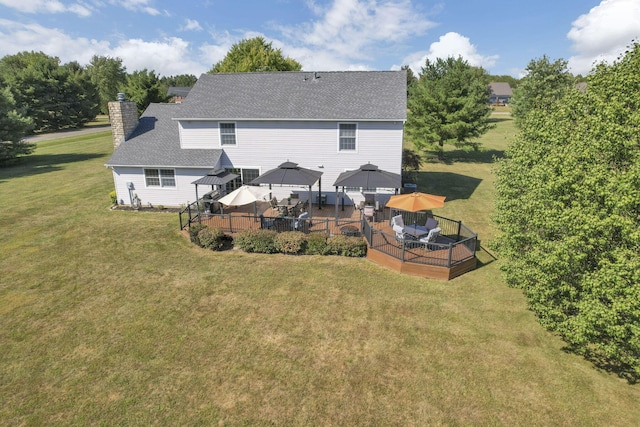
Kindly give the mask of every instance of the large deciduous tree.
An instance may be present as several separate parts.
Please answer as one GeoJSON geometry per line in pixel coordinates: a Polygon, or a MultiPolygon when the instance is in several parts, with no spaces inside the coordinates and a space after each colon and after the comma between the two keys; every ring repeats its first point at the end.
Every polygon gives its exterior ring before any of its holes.
{"type": "Polygon", "coordinates": [[[560,335],[572,349],[603,366],[607,366],[633,381],[640,379],[640,98],[640,47],[637,43],[614,65],[598,65],[589,78],[586,91],[571,90],[558,102],[533,107],[521,120],[518,134],[498,168],[496,219],[499,232],[494,244],[504,260],[503,270],[508,285],[523,289],[530,306],[544,326],[560,335]]]}
{"type": "Polygon", "coordinates": [[[162,83],[160,79],[153,70],[149,72],[146,68],[132,73],[127,76],[126,85],[121,87],[121,91],[126,94],[128,99],[136,102],[139,114],[141,114],[151,103],[166,102],[168,99],[166,88],[162,83]]]}
{"type": "Polygon", "coordinates": [[[14,159],[21,155],[29,154],[34,150],[35,145],[22,140],[32,127],[32,121],[28,118],[23,117],[17,109],[11,93],[7,87],[3,87],[0,83],[0,165],[14,159]]]}
{"type": "Polygon", "coordinates": [[[301,64],[289,57],[285,57],[280,49],[273,48],[272,43],[267,41],[262,37],[256,37],[249,39],[244,39],[233,45],[227,54],[224,59],[215,64],[209,73],[235,72],[279,71],[298,71],[302,69],[301,64]]]}
{"type": "Polygon", "coordinates": [[[108,102],[116,100],[119,88],[126,83],[126,69],[122,64],[122,58],[113,58],[106,56],[102,56],[94,55],[86,68],[87,72],[90,77],[92,83],[96,86],[100,100],[100,113],[104,114],[108,114],[108,102]]]}
{"type": "Polygon", "coordinates": [[[551,62],[546,55],[541,58],[532,60],[525,69],[526,75],[520,81],[518,85],[514,90],[510,103],[512,109],[512,113],[517,123],[530,111],[537,108],[546,108],[565,95],[568,91],[572,90],[575,84],[575,78],[567,69],[567,61],[560,59],[551,62]]]}
{"type": "Polygon", "coordinates": [[[407,135],[417,150],[439,147],[439,158],[444,157],[444,144],[452,144],[456,146],[471,146],[477,149],[478,143],[469,139],[483,135],[491,126],[489,119],[491,111],[489,107],[490,88],[487,81],[487,74],[482,68],[470,66],[462,57],[454,58],[450,57],[446,59],[427,60],[419,75],[418,81],[411,86],[408,101],[408,116],[406,126],[407,135]]]}

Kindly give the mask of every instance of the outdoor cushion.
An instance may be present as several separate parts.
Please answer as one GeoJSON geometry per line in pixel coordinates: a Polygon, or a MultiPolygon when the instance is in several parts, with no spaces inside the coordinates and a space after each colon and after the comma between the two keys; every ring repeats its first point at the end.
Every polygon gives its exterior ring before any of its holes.
{"type": "Polygon", "coordinates": [[[405,227],[404,226],[402,215],[397,215],[391,218],[391,220],[392,227],[395,225],[397,225],[401,227],[405,227]]]}
{"type": "Polygon", "coordinates": [[[425,225],[426,229],[429,230],[436,228],[438,225],[438,221],[433,218],[428,218],[425,225]]]}
{"type": "Polygon", "coordinates": [[[430,243],[435,242],[435,241],[439,234],[441,230],[441,229],[437,227],[431,230],[430,230],[426,237],[424,237],[420,238],[420,241],[424,243],[430,243]]]}

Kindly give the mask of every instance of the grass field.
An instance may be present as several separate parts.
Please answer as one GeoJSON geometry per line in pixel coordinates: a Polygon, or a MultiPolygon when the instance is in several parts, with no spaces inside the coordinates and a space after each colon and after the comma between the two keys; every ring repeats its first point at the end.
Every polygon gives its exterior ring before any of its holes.
{"type": "MultiPolygon", "coordinates": [[[[179,234],[177,214],[110,211],[108,193],[114,187],[110,171],[103,166],[112,150],[109,131],[88,136],[40,142],[37,151],[17,167],[0,169],[0,399],[0,425],[403,425],[610,425],[631,426],[640,424],[640,386],[633,386],[563,350],[563,342],[540,328],[519,291],[505,287],[500,277],[497,262],[487,250],[480,251],[481,268],[446,283],[396,274],[364,259],[247,254],[237,251],[214,253],[194,247],[179,234]]],[[[492,157],[503,153],[514,127],[508,116],[496,116],[498,127],[483,138],[484,149],[478,152],[448,151],[448,163],[427,163],[419,176],[419,190],[447,195],[447,205],[437,213],[461,220],[477,231],[483,244],[494,235],[490,221],[493,199],[492,157]]]]}

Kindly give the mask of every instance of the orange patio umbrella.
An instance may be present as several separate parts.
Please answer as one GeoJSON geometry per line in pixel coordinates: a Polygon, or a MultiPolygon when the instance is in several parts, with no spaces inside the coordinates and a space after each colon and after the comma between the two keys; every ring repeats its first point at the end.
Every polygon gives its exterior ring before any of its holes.
{"type": "Polygon", "coordinates": [[[427,210],[444,207],[444,202],[447,196],[441,196],[418,192],[411,193],[391,196],[386,206],[392,208],[412,212],[427,210]]]}

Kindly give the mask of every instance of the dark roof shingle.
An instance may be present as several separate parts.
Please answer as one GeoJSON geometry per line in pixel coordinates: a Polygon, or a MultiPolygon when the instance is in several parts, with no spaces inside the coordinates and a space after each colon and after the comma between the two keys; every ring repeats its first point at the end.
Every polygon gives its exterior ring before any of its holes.
{"type": "Polygon", "coordinates": [[[201,167],[212,168],[216,165],[222,153],[222,149],[181,149],[180,145],[178,125],[172,118],[176,115],[180,115],[179,111],[183,104],[151,104],[140,118],[139,124],[126,141],[122,142],[106,164],[108,166],[130,166],[181,167],[201,167]]]}
{"type": "Polygon", "coordinates": [[[203,74],[192,89],[178,118],[205,119],[228,119],[299,120],[406,120],[406,70],[398,71],[288,72],[225,73],[213,74],[203,74]]]}

